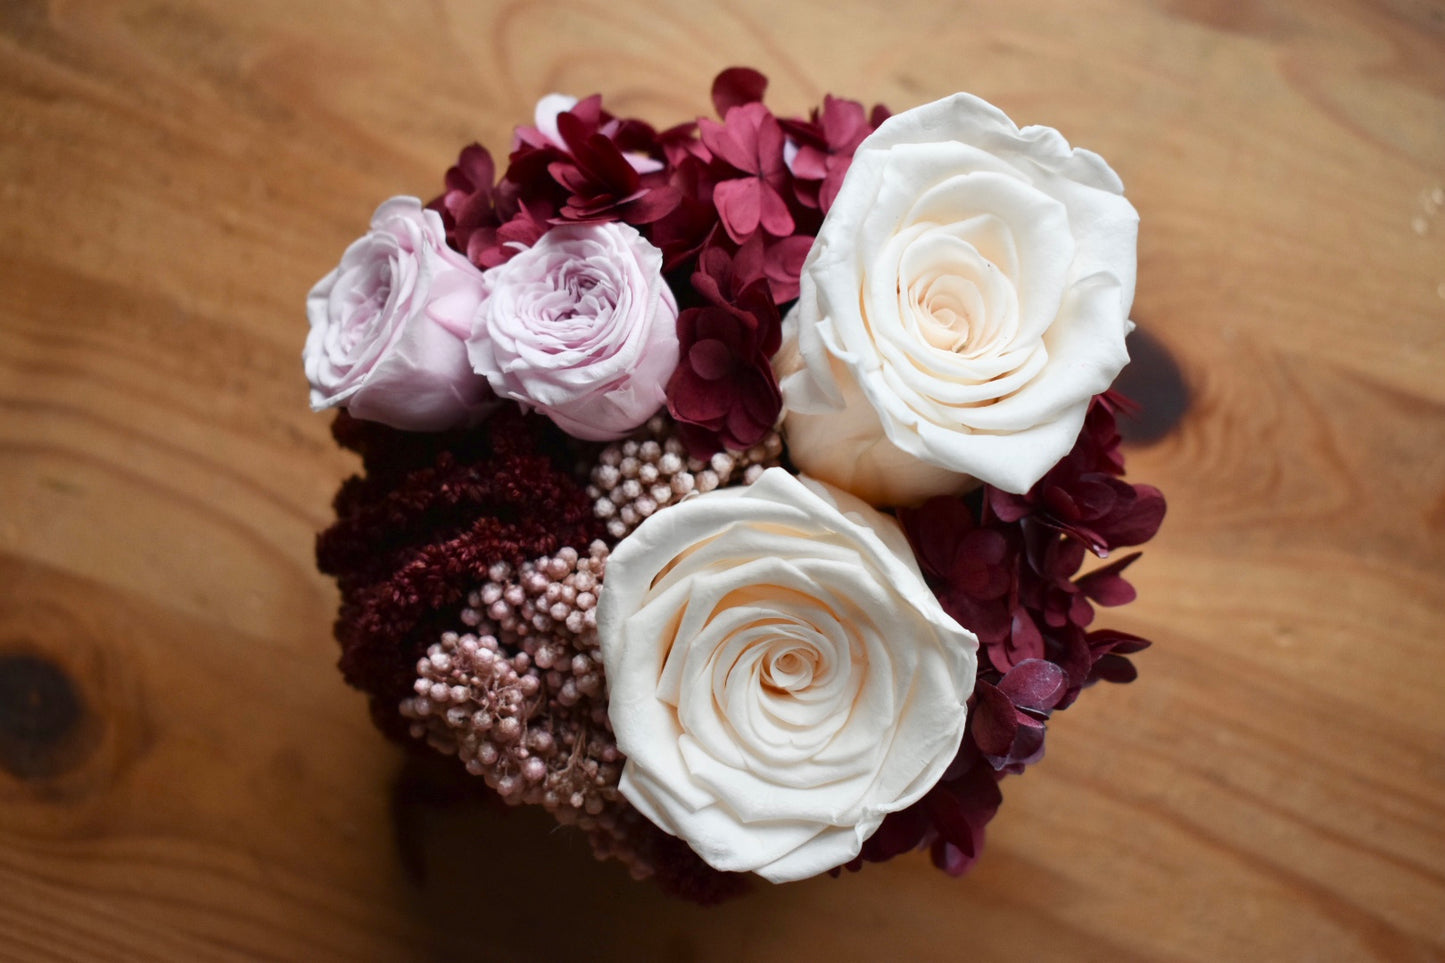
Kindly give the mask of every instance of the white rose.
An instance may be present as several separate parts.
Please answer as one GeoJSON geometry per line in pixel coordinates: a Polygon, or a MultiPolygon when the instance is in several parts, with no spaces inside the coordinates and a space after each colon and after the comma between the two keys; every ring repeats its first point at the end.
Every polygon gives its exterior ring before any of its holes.
{"type": "Polygon", "coordinates": [[[914,803],[936,783],[960,747],[976,670],[977,639],[945,613],[925,583],[899,524],[850,495],[770,468],[754,485],[708,492],[656,514],[620,543],[610,557],[597,620],[609,690],[609,712],[619,748],[628,759],[620,785],[623,795],[655,824],[686,841],[709,864],[724,871],[754,871],[776,883],[809,877],[852,859],[887,814],[914,803]]]}
{"type": "Polygon", "coordinates": [[[775,362],[788,414],[784,432],[798,469],[880,504],[908,504],[970,487],[974,478],[1011,492],[1024,493],[1072,448],[1091,398],[1108,387],[1128,359],[1124,343],[1136,277],[1137,212],[1122,195],[1122,182],[1097,154],[1070,147],[1057,131],[1042,127],[1017,128],[1002,112],[976,97],[960,94],[891,117],[861,144],[804,267],[799,301],[784,323],[784,347],[775,362]]]}

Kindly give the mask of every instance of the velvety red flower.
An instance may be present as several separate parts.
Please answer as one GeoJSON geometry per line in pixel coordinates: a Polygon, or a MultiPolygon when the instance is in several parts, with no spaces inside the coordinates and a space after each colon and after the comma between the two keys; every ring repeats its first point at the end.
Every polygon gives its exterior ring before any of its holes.
{"type": "Polygon", "coordinates": [[[667,386],[667,405],[689,450],[695,457],[706,457],[722,449],[741,451],[759,442],[776,423],[783,403],[770,361],[781,343],[781,319],[762,272],[761,240],[753,240],[732,257],[719,247],[706,248],[699,260],[699,271],[692,276],[692,287],[706,304],[684,310],[678,318],[680,361],[667,386]]]}

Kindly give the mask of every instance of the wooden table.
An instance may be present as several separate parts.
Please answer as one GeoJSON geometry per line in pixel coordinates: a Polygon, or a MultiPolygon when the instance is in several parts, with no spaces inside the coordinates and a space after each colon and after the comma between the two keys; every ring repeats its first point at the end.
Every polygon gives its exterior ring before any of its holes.
{"type": "Polygon", "coordinates": [[[499,2],[4,2],[0,7],[0,958],[30,960],[784,959],[1421,960],[1445,958],[1445,4],[1435,0],[1224,0],[823,3],[499,2]],[[476,138],[500,150],[541,93],[604,91],[615,111],[670,122],[707,112],[711,75],[734,62],[765,69],[775,109],[801,113],[830,90],[901,108],[965,88],[1110,158],[1143,216],[1136,318],[1158,347],[1140,362],[1134,387],[1151,403],[1159,441],[1131,448],[1131,476],[1167,491],[1170,518],[1132,575],[1142,597],[1109,623],[1156,639],[1136,684],[1093,691],[1053,723],[1048,760],[1012,781],[981,866],[951,881],[918,857],[758,893],[709,912],[667,901],[529,813],[502,815],[452,794],[449,781],[381,739],[334,668],[333,586],[312,569],[312,539],[352,461],[329,443],[328,418],[309,413],[299,361],[306,292],[389,194],[433,194],[458,147],[476,138]]]}

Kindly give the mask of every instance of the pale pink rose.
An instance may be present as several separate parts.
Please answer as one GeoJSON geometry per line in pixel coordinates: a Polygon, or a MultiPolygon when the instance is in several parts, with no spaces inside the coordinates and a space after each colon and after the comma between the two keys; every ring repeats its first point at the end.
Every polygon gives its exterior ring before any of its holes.
{"type": "Polygon", "coordinates": [[[650,418],[665,401],[665,386],[679,360],[676,300],[661,275],[662,253],[624,223],[555,226],[532,247],[485,273],[486,297],[476,313],[467,345],[473,368],[487,379],[495,393],[541,411],[572,436],[590,440],[616,439],[628,433],[650,418]]]}
{"type": "Polygon", "coordinates": [[[303,355],[313,410],[343,406],[354,416],[406,430],[441,430],[477,422],[496,404],[486,381],[475,374],[468,360],[465,340],[483,294],[483,274],[464,257],[446,247],[441,218],[412,197],[395,197],[380,205],[373,216],[370,231],[347,248],[339,266],[314,286],[306,301],[310,328],[303,355]]]}

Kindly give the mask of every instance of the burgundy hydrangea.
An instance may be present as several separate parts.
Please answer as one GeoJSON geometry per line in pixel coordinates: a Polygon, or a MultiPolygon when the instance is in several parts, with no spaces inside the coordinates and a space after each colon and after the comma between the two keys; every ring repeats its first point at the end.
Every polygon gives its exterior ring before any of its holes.
{"type": "Polygon", "coordinates": [[[1120,438],[1114,417],[1120,403],[1119,395],[1107,394],[1097,397],[1090,408],[1082,431],[1073,449],[1028,492],[1020,496],[993,488],[989,489],[989,507],[1002,521],[1011,522],[1030,517],[1036,522],[1079,539],[1098,555],[1105,556],[1114,548],[1141,544],[1153,536],[1162,521],[1166,505],[1159,489],[1146,485],[1131,485],[1121,480],[1122,460],[1118,450],[1120,438]]]}
{"type": "Polygon", "coordinates": [[[867,113],[861,103],[826,95],[822,109],[815,109],[807,121],[796,119],[782,121],[782,127],[796,145],[788,165],[794,179],[793,188],[799,203],[825,213],[831,208],[858,145],[890,115],[881,103],[867,113]]]}
{"type": "Polygon", "coordinates": [[[1074,450],[1022,497],[986,486],[966,497],[939,497],[898,513],[921,567],[945,609],[979,636],[982,651],[968,729],[956,761],[937,786],[912,808],[890,815],[850,869],[917,847],[930,846],[935,864],[956,875],[976,860],[985,827],[999,805],[998,780],[1043,758],[1047,717],[1071,704],[1083,688],[1099,680],[1128,683],[1137,673],[1126,656],[1149,646],[1147,640],[1114,629],[1090,630],[1095,605],[1112,606],[1131,602],[1135,592],[1121,574],[1139,555],[1135,552],[1076,578],[1090,549],[1103,556],[1113,548],[1145,542],[1157,531],[1166,507],[1157,488],[1125,484],[1115,414],[1128,402],[1110,393],[1095,399],[1074,450]]]}
{"type": "Polygon", "coordinates": [[[706,303],[683,311],[678,320],[680,363],[667,386],[668,408],[689,451],[696,457],[707,457],[721,450],[742,451],[762,440],[778,421],[783,401],[770,363],[781,342],[781,319],[763,273],[762,239],[755,237],[742,247],[734,259],[717,246],[704,251],[691,286],[706,303]]]}

